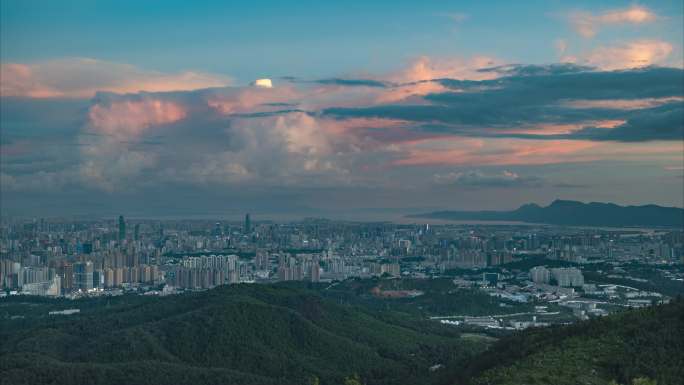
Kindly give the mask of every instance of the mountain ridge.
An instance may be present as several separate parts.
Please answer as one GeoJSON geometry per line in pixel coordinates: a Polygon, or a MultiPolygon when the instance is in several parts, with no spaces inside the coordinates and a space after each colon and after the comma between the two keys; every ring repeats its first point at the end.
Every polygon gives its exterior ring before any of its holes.
{"type": "Polygon", "coordinates": [[[621,206],[613,203],[593,202],[585,203],[578,201],[557,199],[545,207],[532,203],[525,204],[514,210],[508,211],[456,211],[448,210],[409,215],[406,217],[415,218],[427,218],[451,220],[506,221],[512,221],[558,225],[585,226],[632,227],[643,226],[666,227],[684,227],[684,209],[676,207],[668,207],[651,204],[636,206],[621,206]]]}

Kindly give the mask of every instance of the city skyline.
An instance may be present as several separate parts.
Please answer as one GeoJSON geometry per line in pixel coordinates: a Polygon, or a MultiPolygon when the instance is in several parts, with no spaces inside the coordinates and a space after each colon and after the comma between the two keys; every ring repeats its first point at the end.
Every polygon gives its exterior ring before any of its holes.
{"type": "Polygon", "coordinates": [[[75,2],[68,9],[60,3],[6,1],[1,4],[0,207],[4,216],[126,215],[130,217],[193,216],[237,217],[249,212],[262,218],[321,216],[372,220],[438,210],[511,210],[528,203],[548,204],[556,199],[684,207],[684,137],[683,5],[681,1],[529,2],[513,5],[505,2],[449,4],[441,2],[352,2],[344,6],[312,2],[233,4],[206,2],[197,7],[189,3],[75,2]]]}

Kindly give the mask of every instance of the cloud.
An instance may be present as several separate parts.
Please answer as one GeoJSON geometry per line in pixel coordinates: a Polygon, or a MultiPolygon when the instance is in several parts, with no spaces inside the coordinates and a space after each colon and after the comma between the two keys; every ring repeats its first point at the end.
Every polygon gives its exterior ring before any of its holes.
{"type": "Polygon", "coordinates": [[[336,78],[330,78],[317,80],[315,82],[322,84],[338,85],[345,86],[375,87],[386,88],[388,85],[384,82],[378,80],[370,79],[358,79],[336,78]]]}
{"type": "Polygon", "coordinates": [[[682,127],[674,124],[684,98],[681,69],[648,67],[633,70],[607,71],[577,64],[525,65],[463,59],[425,59],[410,64],[406,70],[373,77],[311,79],[275,79],[272,88],[232,86],[162,92],[113,93],[100,91],[90,101],[60,98],[3,98],[0,130],[3,134],[1,171],[5,190],[40,192],[44,183],[63,191],[84,191],[121,195],[199,189],[206,191],[281,191],[285,194],[306,189],[402,191],[417,187],[433,174],[434,182],[484,188],[539,186],[558,189],[544,178],[511,172],[510,168],[627,159],[653,159],[672,165],[681,159],[681,148],[674,146],[682,127]],[[505,167],[505,172],[480,172],[486,166],[505,167]],[[458,166],[470,171],[452,171],[458,166]],[[639,143],[657,140],[646,146],[639,143]]]}
{"type": "Polygon", "coordinates": [[[581,99],[564,102],[561,104],[571,108],[588,109],[607,109],[630,110],[649,108],[656,107],[665,104],[676,102],[684,102],[684,97],[665,97],[663,98],[652,98],[630,99],[614,99],[592,100],[585,100],[581,99]]]}
{"type": "Polygon", "coordinates": [[[636,113],[625,122],[608,130],[598,127],[587,127],[568,135],[568,137],[594,140],[609,140],[635,142],[641,141],[660,140],[684,140],[684,103],[680,101],[660,106],[641,110],[636,113]]]}
{"type": "Polygon", "coordinates": [[[654,65],[660,65],[665,64],[673,50],[672,44],[664,41],[643,39],[614,46],[605,46],[599,47],[579,59],[582,63],[600,68],[604,70],[609,70],[636,68],[654,65]]]}
{"type": "Polygon", "coordinates": [[[510,77],[537,76],[541,76],[569,74],[594,71],[595,67],[580,65],[573,63],[551,63],[553,64],[541,65],[532,65],[508,64],[490,67],[480,68],[477,72],[491,72],[510,77]]]}
{"type": "Polygon", "coordinates": [[[554,42],[554,46],[556,50],[558,56],[561,57],[564,55],[567,50],[568,46],[567,41],[564,39],[556,39],[554,42]]]}
{"type": "Polygon", "coordinates": [[[617,143],[576,138],[570,139],[547,139],[539,137],[517,138],[470,138],[453,136],[409,142],[399,145],[397,151],[398,157],[392,161],[394,166],[416,167],[437,166],[458,166],[467,167],[490,166],[519,166],[523,165],[538,166],[553,164],[587,163],[605,160],[682,161],[681,142],[664,141],[654,142],[646,146],[635,141],[631,142],[617,143]]]}
{"type": "Polygon", "coordinates": [[[448,18],[454,22],[457,23],[461,23],[465,21],[470,17],[469,15],[465,13],[455,12],[452,12],[448,13],[443,13],[442,15],[448,18]]]}
{"type": "Polygon", "coordinates": [[[443,137],[436,139],[429,139],[405,144],[402,149],[400,158],[393,161],[394,166],[426,166],[431,165],[450,166],[462,166],[495,165],[501,166],[512,165],[537,165],[568,162],[581,162],[595,160],[596,157],[588,156],[586,151],[597,145],[590,141],[566,140],[529,140],[502,138],[487,138],[443,137]]]}
{"type": "Polygon", "coordinates": [[[5,97],[54,98],[92,98],[99,90],[120,93],[133,93],[142,91],[157,92],[188,90],[225,86],[231,84],[231,79],[225,76],[189,71],[177,73],[167,73],[145,70],[128,64],[116,63],[86,58],[68,58],[27,64],[17,63],[0,63],[0,94],[5,97]]]}
{"type": "Polygon", "coordinates": [[[609,10],[599,14],[595,14],[588,12],[575,12],[569,15],[569,19],[574,28],[577,33],[586,38],[594,37],[602,27],[612,25],[618,25],[631,24],[638,25],[652,22],[658,19],[657,15],[646,7],[634,5],[628,8],[609,10]]]}
{"type": "Polygon", "coordinates": [[[438,184],[451,185],[466,187],[477,188],[483,187],[487,188],[536,187],[541,186],[544,182],[542,178],[531,176],[522,176],[514,172],[504,170],[499,173],[486,174],[478,170],[471,170],[464,172],[452,172],[445,174],[435,174],[433,178],[434,182],[438,184]]]}
{"type": "Polygon", "coordinates": [[[124,100],[107,103],[99,103],[92,106],[89,111],[89,117],[90,125],[94,130],[103,134],[119,137],[127,137],[140,134],[143,130],[152,126],[157,126],[175,122],[182,119],[187,115],[183,105],[169,101],[143,96],[135,100],[124,100]]]}
{"type": "MultiPolygon", "coordinates": [[[[652,105],[673,108],[680,106],[684,91],[681,85],[684,80],[684,71],[676,68],[657,68],[653,67],[621,71],[600,71],[574,65],[553,65],[549,66],[502,66],[481,69],[489,73],[499,73],[504,75],[491,80],[469,81],[446,79],[439,81],[446,89],[423,96],[421,103],[393,103],[358,107],[325,109],[322,113],[341,118],[358,117],[391,119],[412,122],[415,130],[425,133],[479,137],[509,136],[517,130],[528,130],[534,127],[574,127],[574,131],[591,126],[605,128],[616,127],[620,123],[636,119],[646,121],[649,117],[656,118],[658,114],[648,114],[649,108],[634,109],[625,108],[652,105]],[[621,103],[623,108],[614,108],[621,103]]],[[[647,124],[641,124],[639,140],[664,139],[668,137],[661,130],[647,124]]],[[[580,139],[581,137],[547,137],[547,139],[580,139]]],[[[619,140],[619,131],[615,131],[612,140],[619,140]]],[[[669,127],[671,131],[677,132],[679,125],[669,127]]],[[[678,135],[670,135],[670,139],[677,139],[678,135]]]]}
{"type": "Polygon", "coordinates": [[[434,58],[423,56],[414,60],[407,68],[392,75],[388,78],[398,83],[404,83],[425,81],[445,78],[478,80],[495,78],[495,74],[479,71],[480,69],[494,66],[501,63],[495,58],[484,56],[476,56],[469,58],[434,58]]]}
{"type": "Polygon", "coordinates": [[[88,121],[78,139],[82,144],[78,164],[74,166],[83,180],[93,187],[111,192],[145,188],[160,184],[189,184],[229,186],[236,183],[281,186],[305,183],[311,186],[349,183],[349,173],[354,161],[348,156],[373,145],[375,140],[368,136],[358,137],[350,132],[357,131],[360,135],[368,124],[377,128],[383,125],[379,120],[351,119],[342,121],[297,110],[277,110],[280,106],[274,101],[300,97],[306,93],[276,87],[269,89],[249,87],[230,88],[167,93],[150,93],[119,95],[111,94],[98,94],[88,112],[88,121]],[[250,111],[269,111],[262,113],[254,113],[250,111]]]}

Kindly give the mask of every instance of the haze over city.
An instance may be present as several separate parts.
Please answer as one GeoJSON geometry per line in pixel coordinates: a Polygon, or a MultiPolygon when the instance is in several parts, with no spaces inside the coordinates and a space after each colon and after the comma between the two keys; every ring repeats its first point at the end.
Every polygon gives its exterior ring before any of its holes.
{"type": "Polygon", "coordinates": [[[509,210],[530,202],[545,205],[557,199],[684,207],[682,1],[575,1],[477,2],[411,1],[293,2],[91,2],[2,1],[1,7],[0,204],[3,215],[22,216],[126,215],[132,217],[242,216],[247,211],[263,218],[316,216],[362,219],[386,218],[442,209],[473,210],[509,210]]]}

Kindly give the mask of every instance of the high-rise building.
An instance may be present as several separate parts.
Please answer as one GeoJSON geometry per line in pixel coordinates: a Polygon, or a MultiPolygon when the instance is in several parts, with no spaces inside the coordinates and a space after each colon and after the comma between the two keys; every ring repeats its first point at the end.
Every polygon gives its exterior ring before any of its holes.
{"type": "Polygon", "coordinates": [[[134,240],[139,240],[140,236],[140,225],[138,222],[134,227],[134,240]]]}
{"type": "Polygon", "coordinates": [[[556,268],[550,270],[554,278],[557,282],[558,286],[565,287],[576,287],[584,285],[584,278],[582,273],[579,269],[575,268],[556,268]]]}
{"type": "Polygon", "coordinates": [[[118,223],[119,231],[119,241],[123,241],[126,237],[126,226],[124,218],[121,214],[119,217],[118,223]]]}
{"type": "Polygon", "coordinates": [[[93,266],[92,262],[88,261],[89,262],[78,262],[73,265],[74,279],[74,284],[76,288],[80,290],[87,291],[93,289],[93,266]]]}
{"type": "Polygon", "coordinates": [[[244,226],[244,230],[246,234],[250,233],[251,231],[251,220],[250,215],[248,212],[245,216],[244,226]]]}
{"type": "Polygon", "coordinates": [[[531,280],[536,283],[543,284],[548,284],[550,280],[551,274],[547,268],[543,266],[538,266],[531,268],[529,274],[531,280]]]}
{"type": "Polygon", "coordinates": [[[73,288],[74,278],[74,274],[73,265],[66,262],[61,268],[61,285],[64,292],[70,292],[73,288]]]}
{"type": "Polygon", "coordinates": [[[320,268],[319,263],[317,259],[314,259],[311,264],[311,282],[319,282],[320,280],[320,268]]]}
{"type": "Polygon", "coordinates": [[[222,234],[222,227],[220,222],[216,222],[214,228],[212,232],[212,235],[217,236],[221,236],[222,234]]]}

